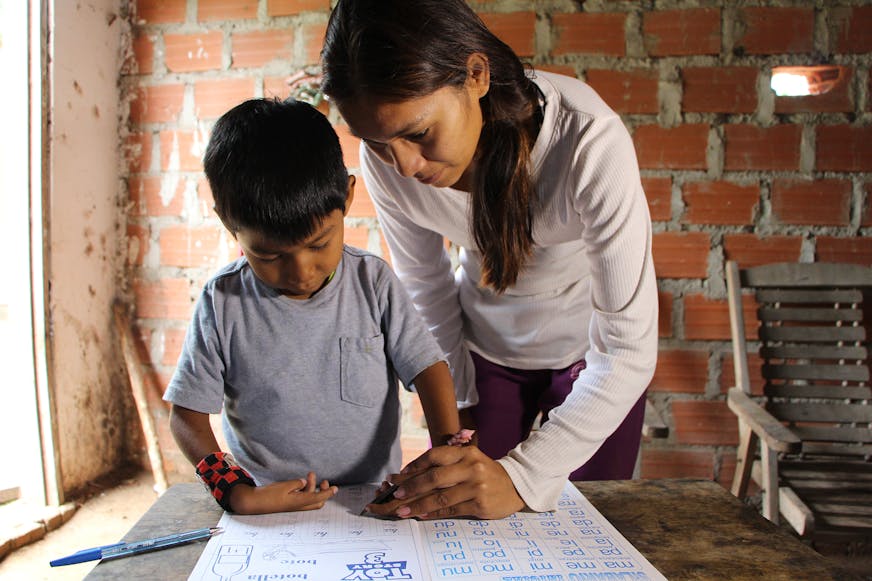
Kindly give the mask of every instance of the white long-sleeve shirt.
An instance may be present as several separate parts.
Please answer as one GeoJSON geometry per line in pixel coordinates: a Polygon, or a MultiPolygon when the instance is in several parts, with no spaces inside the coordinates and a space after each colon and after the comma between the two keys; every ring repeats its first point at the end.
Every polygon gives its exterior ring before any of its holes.
{"type": "Polygon", "coordinates": [[[449,188],[436,188],[402,176],[361,144],[362,171],[390,250],[395,270],[449,358],[460,408],[477,403],[474,374],[469,349],[498,364],[523,369],[561,369],[584,357],[587,363],[564,403],[549,414],[549,421],[500,461],[526,504],[535,511],[552,510],[569,473],[588,460],[620,423],[648,385],[654,371],[657,351],[657,290],[651,252],[651,224],[632,141],[620,118],[583,82],[569,77],[538,71],[531,75],[545,97],[544,119],[530,159],[539,203],[533,226],[534,249],[515,285],[500,295],[480,286],[480,255],[471,232],[469,193],[449,188]],[[460,267],[453,273],[442,237],[460,246],[460,267]]]}

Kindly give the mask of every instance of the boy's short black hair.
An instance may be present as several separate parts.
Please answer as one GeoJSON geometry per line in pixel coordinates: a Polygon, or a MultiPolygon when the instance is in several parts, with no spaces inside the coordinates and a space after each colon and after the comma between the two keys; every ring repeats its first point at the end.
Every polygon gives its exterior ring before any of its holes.
{"type": "Polygon", "coordinates": [[[309,237],[324,218],[337,208],[343,211],[348,191],[348,174],[344,164],[338,137],[326,117],[309,104],[297,100],[252,99],[238,105],[224,114],[215,124],[204,157],[205,172],[214,197],[216,214],[233,234],[242,229],[249,229],[276,240],[292,244],[309,237]]]}

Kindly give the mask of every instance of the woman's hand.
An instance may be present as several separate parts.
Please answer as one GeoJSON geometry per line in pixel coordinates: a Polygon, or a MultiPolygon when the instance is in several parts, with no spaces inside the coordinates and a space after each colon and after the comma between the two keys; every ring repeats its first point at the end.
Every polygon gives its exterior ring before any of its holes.
{"type": "Polygon", "coordinates": [[[299,511],[320,509],[331,498],[338,492],[337,486],[330,487],[328,480],[323,480],[320,485],[316,485],[315,474],[310,471],[305,479],[298,479],[273,483],[265,486],[255,487],[241,484],[234,487],[230,490],[230,505],[236,514],[263,514],[276,512],[299,511]]]}
{"type": "Polygon", "coordinates": [[[366,506],[369,512],[382,516],[414,517],[426,519],[467,516],[483,519],[493,519],[505,517],[524,508],[525,504],[515,489],[511,480],[501,465],[488,457],[475,446],[439,446],[429,450],[406,466],[400,474],[392,476],[392,482],[401,485],[394,495],[395,499],[386,503],[366,506]]]}

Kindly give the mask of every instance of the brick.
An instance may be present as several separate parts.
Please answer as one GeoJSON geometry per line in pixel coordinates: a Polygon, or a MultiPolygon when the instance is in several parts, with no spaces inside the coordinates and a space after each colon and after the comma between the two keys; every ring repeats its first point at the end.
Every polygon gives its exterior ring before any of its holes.
{"type": "Polygon", "coordinates": [[[782,178],[773,180],[771,197],[773,214],[780,222],[792,224],[845,226],[850,224],[851,191],[852,185],[849,180],[826,179],[822,180],[810,180],[782,178]]]}
{"type": "Polygon", "coordinates": [[[854,104],[851,98],[850,88],[853,82],[853,69],[849,67],[839,67],[840,75],[834,86],[827,92],[814,95],[793,97],[789,96],[775,96],[775,113],[799,113],[808,112],[813,113],[842,112],[849,113],[854,111],[854,104]]]}
{"type": "Polygon", "coordinates": [[[816,132],[816,169],[823,171],[867,172],[872,170],[872,125],[866,126],[841,125],[818,125],[816,132]]]}
{"type": "Polygon", "coordinates": [[[365,250],[368,250],[369,231],[369,227],[350,227],[346,226],[344,230],[344,243],[350,246],[365,250]]]}
{"type": "Polygon", "coordinates": [[[183,107],[185,86],[181,84],[170,84],[172,85],[141,86],[134,89],[130,103],[130,121],[135,124],[156,123],[166,123],[176,121],[183,107]]]}
{"type": "Polygon", "coordinates": [[[672,324],[673,302],[673,293],[660,291],[658,294],[658,337],[671,337],[673,334],[672,324]]]}
{"type": "Polygon", "coordinates": [[[127,224],[127,247],[126,260],[128,265],[139,266],[143,265],[145,256],[149,249],[149,228],[134,224],[127,224]]]}
{"type": "Polygon", "coordinates": [[[551,17],[555,35],[553,54],[557,56],[569,54],[592,54],[608,56],[626,56],[626,35],[625,30],[626,14],[618,13],[554,13],[551,17]]]}
{"type": "Polygon", "coordinates": [[[148,171],[151,165],[152,155],[152,137],[151,133],[146,132],[142,133],[132,133],[125,138],[122,147],[122,157],[126,164],[127,168],[130,173],[136,173],[148,171]]]}
{"type": "Polygon", "coordinates": [[[193,267],[214,267],[219,265],[219,258],[222,263],[227,255],[226,243],[226,235],[222,229],[213,226],[194,228],[182,225],[165,227],[160,232],[159,241],[161,261],[162,266],[193,267]]]}
{"type": "Polygon", "coordinates": [[[131,42],[131,46],[132,54],[126,57],[121,69],[122,74],[127,75],[139,75],[151,74],[154,69],[155,41],[154,36],[146,34],[139,34],[134,36],[131,42]]]}
{"type": "Polygon", "coordinates": [[[184,181],[176,176],[133,176],[128,179],[128,193],[130,205],[129,216],[148,216],[152,217],[167,216],[181,216],[184,208],[184,181]]]}
{"type": "Polygon", "coordinates": [[[710,480],[714,478],[714,455],[712,451],[704,450],[669,449],[645,447],[642,452],[641,459],[641,479],[687,478],[702,479],[710,480]]]}
{"type": "Polygon", "coordinates": [[[730,327],[727,300],[711,299],[699,294],[684,296],[684,338],[690,340],[722,340],[730,338],[730,327]]]}
{"type": "Polygon", "coordinates": [[[193,306],[193,301],[190,296],[190,283],[187,279],[169,278],[163,278],[156,281],[150,281],[139,279],[133,280],[132,287],[137,307],[137,316],[142,319],[169,319],[188,320],[193,306]]]}
{"type": "Polygon", "coordinates": [[[365,182],[362,177],[358,175],[355,180],[354,197],[352,204],[347,217],[352,218],[372,218],[376,217],[376,213],[373,201],[370,196],[365,182]]]}
{"type": "Polygon", "coordinates": [[[674,232],[654,233],[652,250],[657,278],[707,278],[707,270],[708,258],[710,247],[710,237],[709,233],[699,232],[680,233],[674,232]]]}
{"type": "Polygon", "coordinates": [[[830,14],[831,21],[835,23],[835,52],[842,53],[852,53],[856,54],[872,52],[872,35],[870,31],[872,27],[872,6],[857,6],[850,8],[833,9],[830,14]]]}
{"type": "Polygon", "coordinates": [[[303,39],[303,44],[304,64],[320,64],[320,54],[323,47],[324,40],[326,33],[326,24],[320,23],[314,24],[306,24],[301,28],[301,32],[303,39]]]}
{"type": "Polygon", "coordinates": [[[532,57],[535,53],[535,34],[536,14],[530,10],[522,12],[494,13],[483,13],[479,15],[484,23],[492,33],[509,46],[521,57],[532,57]]]}
{"type": "Polygon", "coordinates": [[[667,10],[652,12],[645,12],[643,18],[643,39],[645,48],[650,56],[715,55],[720,53],[721,45],[721,21],[720,10],[716,8],[702,8],[682,10],[667,10]]]}
{"type": "Polygon", "coordinates": [[[185,21],[187,0],[136,0],[136,21],[140,23],[155,24],[180,23],[185,21]]]}
{"type": "Polygon", "coordinates": [[[258,0],[198,0],[197,5],[198,9],[197,14],[198,21],[221,20],[240,20],[257,18],[257,14],[258,0]]]}
{"type": "Polygon", "coordinates": [[[745,124],[727,125],[724,128],[725,141],[724,166],[725,170],[799,170],[801,130],[800,125],[779,125],[768,128],[763,128],[745,124]]]}
{"type": "Polygon", "coordinates": [[[586,72],[586,80],[611,108],[620,113],[629,114],[656,114],[659,109],[657,97],[659,76],[657,70],[639,69],[628,71],[619,71],[607,69],[591,69],[586,72]]]}
{"type": "Polygon", "coordinates": [[[682,193],[686,208],[681,222],[695,224],[742,225],[752,224],[755,209],[759,203],[760,191],[758,184],[748,185],[742,185],[724,181],[705,182],[688,182],[683,185],[682,193]]]}
{"type": "Polygon", "coordinates": [[[642,177],[641,181],[647,200],[652,221],[668,221],[671,217],[671,200],[672,178],[668,177],[642,177]]]}
{"type": "Polygon", "coordinates": [[[815,261],[822,262],[853,263],[872,267],[872,237],[868,236],[849,238],[839,238],[828,236],[817,236],[816,241],[815,261]]]}
{"type": "Polygon", "coordinates": [[[655,392],[704,393],[708,375],[708,352],[684,350],[661,350],[658,354],[657,365],[649,390],[655,392]]]}
{"type": "Polygon", "coordinates": [[[814,9],[810,7],[749,7],[738,10],[737,17],[744,31],[737,39],[736,47],[746,54],[810,53],[814,48],[814,9]]]}
{"type": "Polygon", "coordinates": [[[177,363],[183,347],[186,330],[183,328],[167,328],[162,331],[162,339],[163,351],[161,359],[161,364],[169,366],[173,366],[177,363]]]}
{"type": "Polygon", "coordinates": [[[356,168],[360,167],[359,156],[360,139],[356,136],[352,135],[347,125],[343,124],[339,124],[334,127],[338,136],[343,153],[343,159],[347,168],[356,168]]]}
{"type": "MultiPolygon", "coordinates": [[[[684,296],[684,339],[689,340],[731,340],[728,302],[724,299],[712,299],[700,294],[684,296]]],[[[745,333],[747,339],[755,338],[757,325],[756,318],[756,302],[752,295],[743,295],[743,310],[745,321],[745,333]]]]}
{"type": "Polygon", "coordinates": [[[276,61],[292,61],[294,56],[294,32],[289,29],[279,29],[275,30],[258,30],[251,32],[232,34],[231,67],[236,68],[262,67],[267,64],[276,61]]]}
{"type": "Polygon", "coordinates": [[[757,78],[760,71],[755,67],[719,67],[689,67],[682,69],[683,88],[682,111],[689,112],[744,113],[754,113],[757,107],[757,78]]]}
{"type": "Polygon", "coordinates": [[[705,124],[687,124],[671,128],[666,128],[656,125],[643,125],[636,128],[633,137],[640,167],[646,169],[707,169],[706,152],[708,141],[709,126],[705,124]]]}
{"type": "Polygon", "coordinates": [[[726,260],[734,260],[742,267],[750,267],[779,262],[795,262],[799,260],[802,243],[801,236],[772,236],[760,237],[755,234],[738,233],[724,235],[724,254],[726,260]]]}
{"type": "Polygon", "coordinates": [[[867,227],[872,225],[872,182],[869,182],[864,185],[865,199],[861,216],[861,226],[867,227]]]}
{"type": "Polygon", "coordinates": [[[575,66],[571,65],[547,64],[543,63],[534,67],[535,70],[546,71],[571,77],[577,78],[575,66]]]}
{"type": "MultiPolygon", "coordinates": [[[[737,461],[735,452],[730,452],[724,451],[722,454],[716,482],[729,492],[731,488],[735,472],[737,461]]],[[[749,496],[756,495],[759,489],[752,480],[749,483],[748,492],[749,496]]]]}
{"type": "Polygon", "coordinates": [[[161,169],[165,171],[202,171],[202,158],[206,144],[203,138],[192,131],[168,130],[160,132],[161,169]]]}
{"type": "Polygon", "coordinates": [[[330,0],[268,0],[267,5],[267,13],[270,17],[291,15],[295,15],[303,12],[316,11],[328,12],[330,9],[330,0]]]}
{"type": "Polygon", "coordinates": [[[165,55],[165,65],[171,72],[188,72],[203,71],[222,68],[222,55],[223,33],[219,31],[212,31],[195,34],[165,34],[164,41],[166,50],[165,55]]]}
{"type": "Polygon", "coordinates": [[[681,444],[704,445],[715,445],[736,446],[738,442],[738,425],[736,417],[728,408],[726,403],[722,401],[672,401],[671,406],[675,430],[675,440],[681,444]]]}
{"type": "MultiPolygon", "coordinates": [[[[755,353],[747,353],[748,371],[748,381],[752,395],[762,395],[764,383],[762,372],[763,359],[755,353]]],[[[737,386],[734,364],[734,358],[732,354],[725,354],[722,361],[722,368],[720,382],[721,391],[725,393],[731,388],[737,386]]]]}
{"type": "Polygon", "coordinates": [[[223,78],[225,79],[203,80],[194,83],[194,108],[195,116],[198,120],[211,119],[219,117],[233,107],[244,101],[255,97],[255,80],[251,78],[223,78]]]}

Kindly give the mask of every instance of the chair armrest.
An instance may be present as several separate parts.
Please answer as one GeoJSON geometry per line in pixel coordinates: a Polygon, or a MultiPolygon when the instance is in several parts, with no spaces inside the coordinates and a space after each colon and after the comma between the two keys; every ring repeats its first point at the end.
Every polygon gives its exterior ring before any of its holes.
{"type": "Polygon", "coordinates": [[[746,422],[754,433],[763,440],[769,448],[777,452],[798,453],[802,446],[801,439],[769,413],[760,405],[749,397],[741,388],[733,387],[728,390],[728,406],[742,421],[746,422]]]}
{"type": "Polygon", "coordinates": [[[667,438],[669,433],[669,428],[664,421],[658,411],[646,397],[643,425],[642,430],[643,436],[650,438],[667,438]]]}

